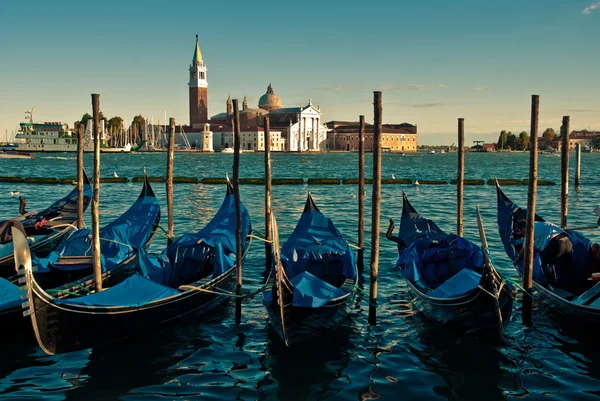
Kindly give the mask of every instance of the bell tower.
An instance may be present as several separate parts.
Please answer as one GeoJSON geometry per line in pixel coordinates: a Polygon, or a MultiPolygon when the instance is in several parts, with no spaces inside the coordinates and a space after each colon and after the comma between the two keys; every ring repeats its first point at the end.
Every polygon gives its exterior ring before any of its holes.
{"type": "Polygon", "coordinates": [[[206,72],[207,74],[207,68],[203,61],[198,39],[198,35],[196,35],[196,44],[193,59],[189,69],[189,98],[190,126],[193,128],[202,128],[204,123],[208,121],[208,86],[206,72]]]}

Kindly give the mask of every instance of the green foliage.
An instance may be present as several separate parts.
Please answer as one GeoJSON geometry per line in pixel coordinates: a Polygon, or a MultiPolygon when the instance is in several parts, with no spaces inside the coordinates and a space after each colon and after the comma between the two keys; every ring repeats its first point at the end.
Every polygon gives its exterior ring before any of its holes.
{"type": "Polygon", "coordinates": [[[528,147],[530,138],[528,133],[526,131],[522,131],[519,135],[515,142],[515,146],[514,150],[526,150],[528,147]]]}
{"type": "Polygon", "coordinates": [[[80,121],[80,125],[81,123],[85,128],[87,124],[87,121],[92,119],[93,118],[89,113],[85,113],[82,117],[80,121]]]}
{"type": "Polygon", "coordinates": [[[502,130],[499,137],[497,145],[497,149],[508,149],[507,140],[507,132],[504,130],[502,130]]]}
{"type": "Polygon", "coordinates": [[[542,135],[543,138],[547,141],[551,141],[555,140],[556,136],[556,133],[554,129],[552,128],[547,128],[542,135]]]}
{"type": "Polygon", "coordinates": [[[596,149],[600,149],[600,136],[594,136],[592,140],[593,148],[596,149]]]}
{"type": "Polygon", "coordinates": [[[507,134],[507,148],[509,148],[513,150],[516,150],[516,137],[510,130],[507,134]]]}

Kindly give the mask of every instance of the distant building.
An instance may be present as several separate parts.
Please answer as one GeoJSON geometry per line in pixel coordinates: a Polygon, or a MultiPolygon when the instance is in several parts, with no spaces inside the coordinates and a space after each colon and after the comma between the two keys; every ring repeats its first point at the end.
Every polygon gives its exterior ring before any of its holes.
{"type": "Polygon", "coordinates": [[[482,151],[485,152],[495,152],[496,150],[496,145],[493,143],[483,143],[482,146],[482,151]]]}
{"type": "MultiPolygon", "coordinates": [[[[590,148],[590,149],[594,147],[593,142],[594,138],[600,136],[600,131],[592,131],[582,130],[580,131],[572,131],[569,136],[569,147],[570,151],[574,151],[577,143],[581,144],[582,148],[590,148]]],[[[562,141],[560,137],[558,137],[552,141],[547,141],[547,146],[551,147],[560,152],[562,148],[562,141]]]]}
{"type": "MultiPolygon", "coordinates": [[[[248,138],[253,137],[251,141],[245,142],[243,149],[264,151],[264,144],[261,145],[264,134],[264,119],[269,116],[274,150],[289,151],[326,151],[327,127],[321,123],[322,115],[319,105],[315,107],[310,99],[306,106],[283,108],[281,99],[274,92],[273,88],[270,83],[266,92],[259,100],[258,108],[249,108],[246,97],[244,97],[242,108],[239,112],[240,130],[246,133],[248,138]],[[279,134],[279,139],[275,142],[275,133],[279,134]]],[[[231,126],[233,118],[233,105],[230,96],[226,102],[226,112],[212,116],[211,121],[227,126],[231,126]]],[[[227,138],[225,131],[219,138],[227,138]]],[[[215,142],[215,149],[219,148],[219,144],[215,142]]],[[[223,143],[230,142],[223,139],[223,143]]]]}
{"type": "MultiPolygon", "coordinates": [[[[417,126],[406,123],[400,124],[384,124],[382,127],[382,151],[413,153],[417,151],[417,126]]],[[[358,151],[358,145],[359,122],[337,121],[331,121],[327,123],[328,130],[327,137],[327,149],[331,150],[358,151]]],[[[365,124],[365,152],[372,152],[373,148],[373,136],[374,126],[369,124],[365,124]]]]}

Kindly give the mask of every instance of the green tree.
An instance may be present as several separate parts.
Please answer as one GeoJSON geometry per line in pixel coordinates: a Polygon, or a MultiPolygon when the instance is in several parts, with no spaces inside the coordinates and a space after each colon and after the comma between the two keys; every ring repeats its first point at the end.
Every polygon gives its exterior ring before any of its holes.
{"type": "Polygon", "coordinates": [[[592,142],[594,149],[600,149],[600,136],[595,136],[594,138],[593,136],[592,142]]]}
{"type": "Polygon", "coordinates": [[[89,113],[85,113],[82,117],[80,121],[80,124],[84,125],[85,128],[87,125],[87,121],[92,119],[93,118],[89,113]]]}
{"type": "Polygon", "coordinates": [[[497,145],[497,149],[506,149],[508,148],[507,143],[507,132],[504,130],[502,130],[499,137],[497,145]]]}
{"type": "Polygon", "coordinates": [[[528,148],[529,140],[529,135],[526,131],[522,131],[519,135],[515,142],[516,150],[524,150],[528,148]]]}
{"type": "Polygon", "coordinates": [[[117,140],[120,139],[120,135],[122,131],[123,125],[123,120],[120,116],[115,116],[107,121],[107,128],[111,137],[111,141],[113,146],[117,145],[117,140]]]}
{"type": "Polygon", "coordinates": [[[552,128],[547,128],[542,135],[543,138],[547,141],[551,141],[555,140],[556,136],[556,133],[554,129],[552,128]]]}
{"type": "Polygon", "coordinates": [[[509,148],[513,150],[516,150],[516,137],[510,130],[507,134],[507,148],[509,148]]]}

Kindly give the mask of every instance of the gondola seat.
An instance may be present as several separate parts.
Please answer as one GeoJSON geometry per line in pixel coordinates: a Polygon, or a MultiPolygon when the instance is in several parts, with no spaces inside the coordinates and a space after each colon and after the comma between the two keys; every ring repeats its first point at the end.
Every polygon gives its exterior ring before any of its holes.
{"type": "Polygon", "coordinates": [[[465,294],[478,286],[482,275],[468,268],[464,268],[441,284],[436,289],[429,293],[430,297],[441,298],[453,298],[461,296],[465,294]]]}
{"type": "Polygon", "coordinates": [[[419,272],[422,278],[427,284],[430,289],[435,289],[439,286],[458,273],[466,266],[470,266],[469,257],[469,250],[457,246],[447,247],[435,246],[428,249],[422,254],[421,261],[421,268],[419,272]]]}
{"type": "Polygon", "coordinates": [[[344,259],[343,255],[331,254],[326,254],[321,258],[315,258],[311,257],[307,265],[306,272],[307,272],[317,277],[331,285],[338,288],[342,286],[346,279],[345,275],[342,273],[344,268],[344,259]]]}
{"type": "Polygon", "coordinates": [[[17,306],[22,302],[20,297],[22,295],[18,286],[3,278],[0,278],[0,305],[2,309],[17,306]]]}
{"type": "Polygon", "coordinates": [[[345,292],[310,273],[306,271],[299,274],[290,280],[293,285],[294,291],[292,305],[298,307],[310,307],[315,308],[323,306],[335,298],[345,295],[345,292]]]}

